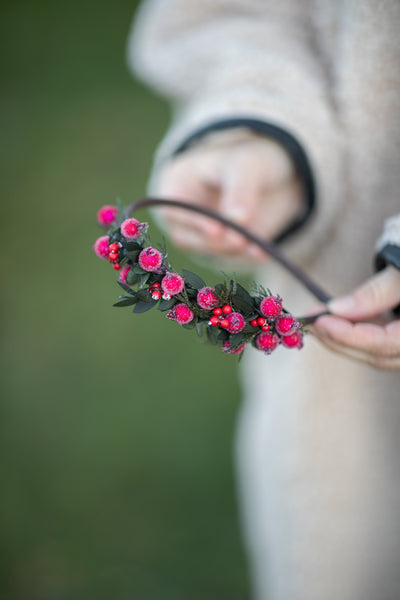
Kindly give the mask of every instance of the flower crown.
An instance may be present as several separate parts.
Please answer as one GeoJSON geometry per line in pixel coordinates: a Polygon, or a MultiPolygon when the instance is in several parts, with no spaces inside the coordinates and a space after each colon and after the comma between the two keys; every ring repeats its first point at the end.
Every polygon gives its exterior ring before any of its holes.
{"type": "MultiPolygon", "coordinates": [[[[133,312],[137,314],[156,308],[167,317],[187,329],[196,329],[198,337],[205,337],[209,343],[220,346],[223,352],[241,355],[248,343],[266,354],[270,354],[280,345],[289,349],[303,348],[304,327],[311,319],[298,320],[283,306],[282,298],[259,284],[254,283],[250,292],[233,277],[225,277],[225,281],[210,287],[195,273],[182,268],[182,274],[176,272],[169,263],[165,244],[158,247],[153,246],[148,233],[148,224],[129,216],[133,208],[153,204],[167,203],[197,211],[222,221],[227,221],[204,209],[199,209],[178,201],[150,200],[138,201],[126,209],[111,205],[103,206],[97,213],[98,223],[108,232],[96,240],[93,249],[98,257],[109,262],[119,274],[118,283],[125,292],[113,306],[120,307],[133,306],[133,312]]],[[[241,226],[224,222],[239,231],[241,226]]],[[[327,296],[319,289],[319,298],[327,296]]]]}

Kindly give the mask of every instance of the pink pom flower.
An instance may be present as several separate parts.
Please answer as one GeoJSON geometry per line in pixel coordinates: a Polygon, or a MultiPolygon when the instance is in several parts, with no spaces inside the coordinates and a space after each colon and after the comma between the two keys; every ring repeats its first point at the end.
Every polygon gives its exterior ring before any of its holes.
{"type": "Polygon", "coordinates": [[[282,336],[281,341],[282,345],[287,348],[296,348],[301,349],[303,346],[303,337],[304,337],[303,333],[299,331],[295,331],[293,334],[282,336]]]}
{"type": "Polygon", "coordinates": [[[141,235],[144,227],[148,224],[142,223],[138,220],[134,218],[125,219],[121,225],[121,232],[124,237],[129,241],[138,239],[141,235]]]}
{"type": "Polygon", "coordinates": [[[260,310],[263,316],[267,318],[272,318],[272,319],[277,317],[281,314],[282,310],[282,299],[278,296],[267,296],[261,301],[260,306],[260,310]]]}
{"type": "Polygon", "coordinates": [[[170,319],[175,320],[178,324],[183,325],[190,323],[194,319],[194,314],[192,310],[188,306],[182,303],[176,305],[167,313],[166,317],[170,319]]]}
{"type": "Polygon", "coordinates": [[[161,267],[163,258],[160,251],[152,247],[147,247],[141,251],[138,258],[138,262],[141,268],[146,271],[151,272],[155,272],[161,267]]]}
{"type": "Polygon", "coordinates": [[[296,331],[299,328],[300,324],[292,315],[288,314],[283,314],[277,318],[275,322],[275,326],[276,330],[280,335],[285,336],[290,335],[296,331]]]}
{"type": "Polygon", "coordinates": [[[246,323],[244,317],[238,312],[231,312],[230,314],[226,316],[226,318],[229,322],[229,324],[227,328],[226,326],[227,331],[231,333],[237,333],[241,332],[244,328],[246,323]]]}
{"type": "Polygon", "coordinates": [[[113,223],[116,219],[119,214],[119,211],[117,207],[112,205],[105,205],[98,211],[97,216],[98,221],[101,226],[107,227],[113,223]]]}
{"type": "Polygon", "coordinates": [[[131,266],[127,265],[125,265],[120,269],[119,274],[118,280],[122,283],[127,284],[127,275],[130,270],[131,270],[131,266]]]}
{"type": "Polygon", "coordinates": [[[226,340],[223,344],[222,351],[226,353],[233,354],[241,354],[245,348],[246,343],[244,343],[237,347],[232,348],[228,340],[226,340]]]}
{"type": "Polygon", "coordinates": [[[215,307],[217,307],[220,302],[215,293],[215,289],[211,287],[204,287],[199,290],[197,297],[197,303],[202,309],[209,310],[215,307]]]}
{"type": "Polygon", "coordinates": [[[161,282],[161,286],[164,293],[172,296],[181,293],[184,288],[184,280],[182,276],[176,273],[167,272],[163,278],[161,282]]]}
{"type": "Polygon", "coordinates": [[[279,343],[279,338],[277,334],[268,332],[263,332],[256,336],[255,342],[258,349],[262,351],[266,354],[271,354],[271,352],[275,350],[279,343]]]}
{"type": "Polygon", "coordinates": [[[109,236],[104,235],[98,238],[95,242],[93,246],[93,249],[97,256],[102,259],[106,260],[109,256],[109,236]]]}

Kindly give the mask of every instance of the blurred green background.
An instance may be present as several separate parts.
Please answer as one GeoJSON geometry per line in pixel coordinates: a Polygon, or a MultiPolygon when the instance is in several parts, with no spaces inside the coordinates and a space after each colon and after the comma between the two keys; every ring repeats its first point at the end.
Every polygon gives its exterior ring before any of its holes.
{"type": "MultiPolygon", "coordinates": [[[[0,3],[2,246],[2,327],[0,445],[0,599],[5,600],[241,599],[249,598],[246,565],[239,531],[231,453],[239,394],[236,359],[194,341],[195,334],[181,329],[158,314],[132,315],[129,309],[111,308],[119,293],[113,273],[90,249],[99,232],[94,218],[98,208],[120,196],[125,203],[143,196],[154,150],[168,123],[168,106],[132,79],[125,65],[125,43],[136,2],[63,2],[15,0],[0,3]]],[[[206,273],[173,252],[173,265],[198,270],[211,284],[221,279],[217,273],[206,273]]]]}

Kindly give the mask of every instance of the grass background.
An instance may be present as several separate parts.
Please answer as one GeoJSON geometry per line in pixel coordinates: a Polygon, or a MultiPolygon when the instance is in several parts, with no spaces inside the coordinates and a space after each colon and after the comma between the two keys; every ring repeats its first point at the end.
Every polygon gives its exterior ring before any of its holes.
{"type": "MultiPolygon", "coordinates": [[[[116,3],[79,1],[64,2],[9,0],[0,3],[1,121],[2,254],[1,267],[2,299],[0,437],[0,597],[5,600],[114,600],[247,599],[248,583],[237,518],[231,452],[239,394],[235,359],[193,341],[194,332],[184,331],[158,314],[131,315],[129,309],[110,308],[119,293],[111,270],[90,249],[99,232],[94,218],[98,208],[120,196],[126,204],[143,195],[154,149],[168,124],[168,107],[131,78],[124,63],[125,43],[136,2],[123,0],[116,3]]],[[[198,270],[210,284],[220,279],[219,274],[203,272],[173,251],[173,265],[198,270]]]]}

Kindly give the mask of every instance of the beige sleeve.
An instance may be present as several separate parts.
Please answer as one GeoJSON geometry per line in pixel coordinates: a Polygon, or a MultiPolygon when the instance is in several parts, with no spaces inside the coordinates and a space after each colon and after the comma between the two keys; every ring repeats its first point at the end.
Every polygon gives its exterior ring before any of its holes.
{"type": "Polygon", "coordinates": [[[296,236],[296,253],[308,255],[322,242],[340,210],[344,198],[341,154],[341,137],[324,67],[314,47],[311,3],[291,0],[148,0],[139,7],[128,41],[128,60],[134,72],[153,88],[172,102],[174,113],[172,125],[157,151],[152,181],[152,191],[157,189],[157,171],[182,141],[195,130],[214,121],[235,117],[249,117],[269,122],[290,132],[305,149],[313,170],[317,188],[318,208],[314,217],[305,228],[312,236],[296,236]]]}

